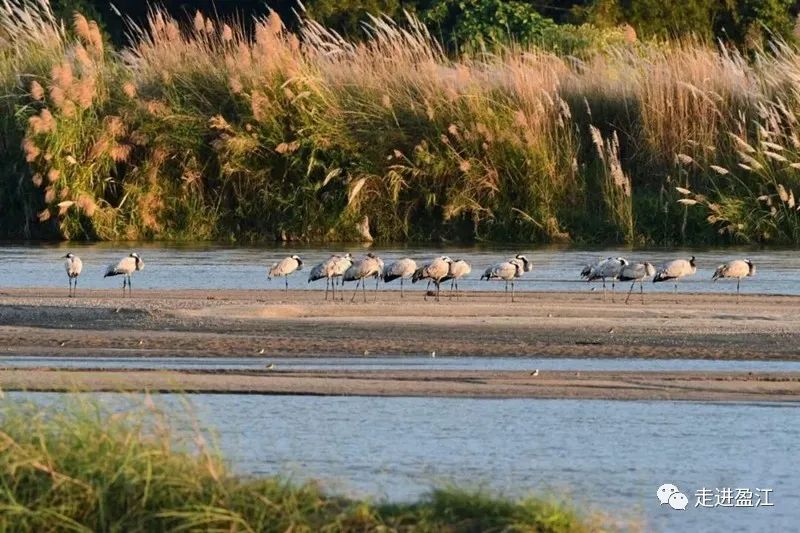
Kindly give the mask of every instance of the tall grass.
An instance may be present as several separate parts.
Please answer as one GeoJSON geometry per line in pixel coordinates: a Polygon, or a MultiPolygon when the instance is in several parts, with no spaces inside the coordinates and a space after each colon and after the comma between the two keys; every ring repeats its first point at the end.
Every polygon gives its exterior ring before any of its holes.
{"type": "Polygon", "coordinates": [[[78,15],[66,23],[53,18],[46,1],[9,0],[0,11],[0,80],[4,162],[0,171],[0,227],[5,236],[118,239],[332,240],[358,238],[357,222],[368,216],[371,233],[380,240],[431,240],[603,241],[650,243],[751,241],[798,242],[795,211],[776,218],[760,196],[778,194],[777,183],[793,193],[798,177],[794,147],[798,134],[800,52],[783,42],[745,57],[738,52],[697,42],[621,42],[581,59],[513,46],[490,53],[452,58],[415,18],[399,23],[382,18],[365,20],[366,40],[351,42],[313,21],[303,20],[298,34],[290,33],[276,14],[255,21],[253,31],[199,14],[181,23],[156,9],[144,27],[132,27],[132,44],[123,50],[110,50],[93,23],[78,15]],[[733,227],[681,205],[675,186],[687,187],[728,208],[733,227]],[[769,165],[741,167],[741,141],[760,150],[763,140],[786,148],[783,153],[762,149],[769,165]],[[771,218],[772,230],[742,220],[752,215],[771,218]],[[735,167],[736,173],[722,174],[712,169],[735,167]]]}
{"type": "Polygon", "coordinates": [[[0,411],[0,528],[4,531],[354,531],[504,531],[581,532],[607,528],[598,517],[581,516],[564,503],[535,497],[516,501],[455,489],[438,490],[417,502],[406,504],[383,504],[328,495],[315,484],[296,485],[277,478],[245,478],[233,475],[219,455],[210,449],[202,432],[196,429],[193,437],[178,437],[170,428],[169,418],[147,396],[144,407],[111,412],[88,400],[71,400],[60,406],[44,407],[5,401],[0,411]]]}

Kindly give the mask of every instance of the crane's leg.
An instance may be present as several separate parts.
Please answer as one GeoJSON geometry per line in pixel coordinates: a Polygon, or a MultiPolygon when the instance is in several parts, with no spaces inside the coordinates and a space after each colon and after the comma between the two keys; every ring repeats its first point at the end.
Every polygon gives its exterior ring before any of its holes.
{"type": "Polygon", "coordinates": [[[634,280],[629,290],[628,294],[626,298],[625,303],[628,304],[629,299],[636,282],[635,280],[634,280]]]}
{"type": "Polygon", "coordinates": [[[455,279],[454,277],[451,281],[450,293],[449,294],[449,299],[452,300],[455,283],[455,279]]]}
{"type": "Polygon", "coordinates": [[[678,285],[677,278],[674,285],[674,293],[676,305],[678,302],[677,293],[678,285]]]}
{"type": "Polygon", "coordinates": [[[404,288],[404,278],[401,277],[400,279],[401,279],[400,283],[401,289],[401,300],[404,296],[403,290],[404,288]]]}
{"type": "Polygon", "coordinates": [[[365,279],[362,279],[361,288],[362,286],[362,295],[364,303],[366,303],[366,294],[365,283],[365,279]]]}
{"type": "Polygon", "coordinates": [[[76,296],[77,288],[78,277],[74,278],[74,284],[72,296],[74,297],[76,296]]]}
{"type": "Polygon", "coordinates": [[[615,301],[615,285],[616,279],[612,279],[612,303],[616,302],[615,301]]]}
{"type": "Polygon", "coordinates": [[[123,278],[123,288],[122,286],[123,298],[125,295],[125,290],[127,283],[127,276],[124,275],[123,278]]]}
{"type": "Polygon", "coordinates": [[[351,298],[351,303],[354,302],[355,296],[357,295],[358,291],[359,284],[361,281],[362,280],[357,280],[357,283],[353,294],[351,298]]]}
{"type": "Polygon", "coordinates": [[[516,300],[514,298],[515,296],[515,283],[512,279],[511,284],[511,301],[512,303],[516,300]]]}
{"type": "Polygon", "coordinates": [[[132,279],[130,275],[128,275],[128,289],[129,297],[133,296],[132,295],[132,279]]]}
{"type": "Polygon", "coordinates": [[[505,281],[505,293],[506,301],[508,298],[508,288],[509,282],[507,281],[505,281]]]}
{"type": "Polygon", "coordinates": [[[640,287],[641,303],[644,304],[643,285],[643,280],[641,280],[640,283],[640,287]]]}
{"type": "Polygon", "coordinates": [[[380,276],[376,276],[376,281],[375,298],[376,303],[378,298],[379,288],[380,276]]]}
{"type": "Polygon", "coordinates": [[[741,278],[737,278],[737,305],[739,304],[740,300],[740,282],[741,278]]]}
{"type": "Polygon", "coordinates": [[[285,282],[285,292],[288,293],[288,276],[284,276],[285,282]]]}
{"type": "Polygon", "coordinates": [[[455,284],[456,298],[459,299],[461,295],[457,281],[458,280],[454,280],[455,284]]]}
{"type": "Polygon", "coordinates": [[[603,282],[603,301],[606,301],[606,283],[605,278],[602,278],[603,282]]]}
{"type": "Polygon", "coordinates": [[[436,290],[437,288],[436,297],[436,301],[439,302],[440,300],[440,282],[436,282],[436,290]]]}
{"type": "Polygon", "coordinates": [[[330,280],[331,279],[326,277],[326,286],[324,298],[326,302],[328,298],[328,293],[330,281],[330,280]]]}

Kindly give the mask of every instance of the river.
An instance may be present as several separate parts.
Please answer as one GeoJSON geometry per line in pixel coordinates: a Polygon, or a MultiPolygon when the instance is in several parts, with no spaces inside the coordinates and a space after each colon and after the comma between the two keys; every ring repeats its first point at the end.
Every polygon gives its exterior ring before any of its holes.
{"type": "MultiPolygon", "coordinates": [[[[83,258],[84,270],[79,282],[81,288],[116,288],[122,283],[116,278],[103,279],[104,267],[136,250],[145,261],[145,269],[134,276],[134,289],[243,289],[264,290],[284,288],[283,280],[267,281],[266,272],[269,265],[295,252],[304,260],[303,270],[288,278],[290,288],[324,290],[324,280],[310,286],[306,281],[309,269],[333,253],[351,252],[356,258],[371,250],[388,263],[397,258],[410,257],[421,263],[443,254],[456,258],[463,258],[472,264],[473,272],[459,284],[463,290],[499,289],[499,283],[478,281],[485,267],[521,252],[533,262],[534,269],[518,282],[517,290],[564,291],[590,290],[578,275],[584,265],[601,257],[623,256],[631,260],[647,260],[656,264],[679,257],[697,256],[698,274],[682,281],[679,290],[695,292],[735,291],[735,281],[712,283],[710,278],[717,265],[730,259],[749,257],[757,266],[756,277],[742,281],[742,293],[800,294],[800,254],[797,250],[744,248],[678,250],[652,249],[586,249],[524,246],[516,248],[506,247],[344,247],[333,245],[324,248],[296,245],[252,247],[209,244],[109,243],[86,244],[60,243],[56,244],[0,244],[0,287],[67,287],[67,281],[61,257],[69,250],[83,258]]],[[[673,285],[665,283],[657,287],[649,284],[645,290],[670,291],[673,285]]],[[[398,282],[382,285],[384,289],[395,290],[399,288],[398,282]]],[[[627,283],[619,290],[627,290],[627,283]]]]}
{"type": "MultiPolygon", "coordinates": [[[[579,508],[642,519],[647,531],[791,531],[800,523],[800,479],[796,454],[800,433],[800,411],[797,405],[775,404],[553,400],[332,397],[196,394],[189,398],[202,427],[216,428],[217,444],[237,472],[248,474],[284,474],[297,481],[319,478],[327,489],[351,495],[405,501],[449,482],[518,497],[539,491],[563,495],[574,501],[579,508]],[[696,508],[697,492],[703,489],[771,489],[768,500],[775,506],[696,508]],[[664,483],[673,483],[690,498],[687,510],[679,512],[659,503],[655,491],[664,483]]],[[[6,396],[13,401],[25,399],[51,404],[64,401],[59,393],[10,393],[6,396]]],[[[94,397],[113,406],[129,405],[137,396],[102,393],[94,397]]],[[[158,404],[180,411],[180,396],[164,395],[155,399],[158,404]]],[[[192,431],[185,415],[177,430],[192,431]]]]}

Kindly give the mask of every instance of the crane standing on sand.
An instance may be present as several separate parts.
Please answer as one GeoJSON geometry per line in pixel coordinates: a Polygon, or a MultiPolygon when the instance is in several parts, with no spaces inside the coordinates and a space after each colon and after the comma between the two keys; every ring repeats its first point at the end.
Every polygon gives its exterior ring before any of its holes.
{"type": "MultiPolygon", "coordinates": [[[[434,283],[437,290],[435,300],[439,301],[441,283],[448,275],[450,271],[450,265],[453,261],[447,256],[441,256],[417,269],[412,276],[412,283],[425,279],[429,280],[429,284],[434,283]]],[[[426,288],[424,299],[427,300],[428,292],[426,288]]]]}
{"type": "Polygon", "coordinates": [[[144,263],[137,253],[131,253],[130,255],[124,258],[117,263],[108,266],[105,273],[104,278],[121,275],[123,276],[123,297],[125,293],[125,288],[127,284],[129,297],[131,294],[132,288],[131,281],[131,277],[134,272],[143,270],[144,266],[144,263]]]}
{"type": "Polygon", "coordinates": [[[639,263],[626,264],[622,269],[617,279],[622,282],[629,281],[633,281],[625,301],[626,305],[628,303],[633,289],[636,283],[640,282],[640,291],[642,304],[644,304],[643,287],[643,282],[645,278],[654,276],[656,272],[655,266],[648,262],[639,263]]]}
{"type": "Polygon", "coordinates": [[[452,298],[454,289],[454,287],[457,298],[459,294],[458,287],[458,280],[470,274],[472,269],[469,263],[462,259],[456,259],[451,262],[449,266],[449,271],[447,276],[440,281],[445,282],[451,279],[450,296],[448,297],[452,298]]]}
{"type": "Polygon", "coordinates": [[[696,259],[693,255],[689,260],[683,259],[677,259],[666,263],[657,269],[656,273],[653,279],[654,283],[662,282],[670,280],[674,280],[674,292],[676,296],[676,304],[677,302],[677,295],[678,281],[683,278],[692,275],[696,274],[696,259]]]}
{"type": "Polygon", "coordinates": [[[414,273],[417,269],[417,265],[415,261],[409,258],[404,258],[392,263],[385,268],[382,274],[382,278],[385,283],[388,283],[396,279],[400,279],[400,293],[402,299],[404,297],[403,288],[404,280],[412,277],[414,273]]]}
{"type": "Polygon", "coordinates": [[[511,284],[511,302],[515,302],[515,279],[519,278],[524,272],[528,272],[532,270],[533,266],[524,255],[518,254],[515,257],[507,261],[493,265],[486,270],[480,279],[492,280],[497,279],[505,281],[505,291],[507,295],[509,283],[511,284]]]}
{"type": "Polygon", "coordinates": [[[377,299],[378,284],[384,267],[384,262],[378,257],[371,253],[367,253],[365,257],[351,265],[344,273],[341,282],[354,281],[358,282],[350,302],[354,301],[358,288],[359,282],[361,285],[364,302],[366,302],[365,282],[366,278],[372,277],[376,277],[376,301],[377,299]]]}
{"type": "Polygon", "coordinates": [[[284,277],[285,283],[285,292],[288,292],[288,276],[297,271],[302,269],[303,262],[298,255],[292,255],[274,264],[269,269],[267,275],[268,280],[270,280],[274,277],[284,277]]]}
{"type": "Polygon", "coordinates": [[[724,278],[737,278],[737,304],[740,302],[740,283],[742,278],[754,276],[756,272],[756,268],[750,259],[745,259],[743,260],[734,260],[718,266],[712,277],[713,281],[724,278]]]}
{"type": "Polygon", "coordinates": [[[77,284],[78,278],[82,271],[82,262],[80,258],[71,253],[67,253],[64,257],[65,261],[65,269],[68,276],[69,284],[69,297],[74,297],[77,289],[77,284]]]}
{"type": "Polygon", "coordinates": [[[308,283],[325,278],[326,280],[325,300],[328,299],[329,286],[332,293],[332,300],[336,299],[335,294],[336,278],[341,278],[346,270],[353,264],[351,253],[347,253],[342,256],[338,255],[333,255],[328,259],[317,265],[312,269],[309,275],[308,283]]]}
{"type": "Polygon", "coordinates": [[[600,279],[602,279],[603,285],[603,299],[605,302],[606,296],[606,280],[611,278],[612,284],[612,302],[614,302],[615,290],[615,284],[623,268],[628,265],[628,261],[621,257],[609,257],[599,261],[592,265],[588,265],[582,270],[581,275],[589,282],[600,279]]]}

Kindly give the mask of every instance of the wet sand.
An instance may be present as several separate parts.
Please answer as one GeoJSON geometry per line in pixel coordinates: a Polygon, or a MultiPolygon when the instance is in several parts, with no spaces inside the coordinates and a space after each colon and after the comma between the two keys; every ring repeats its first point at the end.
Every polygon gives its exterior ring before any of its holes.
{"type": "Polygon", "coordinates": [[[132,370],[59,370],[43,369],[0,370],[0,386],[5,390],[50,391],[140,391],[343,396],[417,396],[503,398],[556,398],[579,399],[727,401],[800,401],[800,372],[776,373],[685,372],[609,372],[541,371],[535,376],[531,372],[453,371],[282,371],[278,369],[257,371],[184,371],[132,370]]]}
{"type": "MultiPolygon", "coordinates": [[[[118,291],[80,291],[78,298],[68,299],[65,290],[41,289],[0,290],[0,356],[237,356],[369,356],[413,354],[496,356],[760,359],[799,359],[800,297],[747,295],[737,305],[735,295],[680,295],[647,293],[644,305],[635,294],[627,306],[619,294],[615,304],[596,293],[519,293],[514,304],[501,293],[467,293],[459,299],[423,300],[421,291],[408,292],[403,300],[396,291],[367,294],[369,302],[348,302],[325,302],[321,291],[243,291],[221,290],[171,291],[135,291],[133,298],[121,298],[118,291]]],[[[482,373],[473,379],[453,379],[445,373],[367,373],[369,379],[334,372],[255,375],[250,374],[121,372],[40,372],[6,370],[0,382],[5,387],[63,389],[63,375],[81,379],[85,387],[103,389],[127,382],[166,390],[170,378],[178,389],[218,391],[226,390],[318,394],[411,394],[558,397],[683,398],[729,399],[734,395],[758,398],[795,399],[797,380],[788,374],[772,375],[771,379],[745,374],[690,373],[676,378],[654,373],[636,373],[630,378],[645,385],[618,387],[620,381],[628,383],[628,373],[582,373],[580,379],[563,375],[565,381],[531,380],[513,373],[482,373]]]]}

